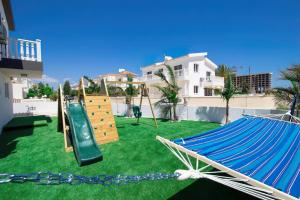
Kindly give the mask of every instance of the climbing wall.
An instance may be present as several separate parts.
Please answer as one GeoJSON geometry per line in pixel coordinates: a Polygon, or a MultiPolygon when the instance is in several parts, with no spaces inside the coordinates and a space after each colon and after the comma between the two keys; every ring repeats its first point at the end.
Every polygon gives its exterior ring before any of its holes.
{"type": "Polygon", "coordinates": [[[118,135],[116,126],[114,118],[112,111],[110,100],[108,96],[85,96],[85,104],[88,116],[92,126],[94,130],[95,137],[98,144],[102,144],[107,143],[118,140],[118,135]]]}

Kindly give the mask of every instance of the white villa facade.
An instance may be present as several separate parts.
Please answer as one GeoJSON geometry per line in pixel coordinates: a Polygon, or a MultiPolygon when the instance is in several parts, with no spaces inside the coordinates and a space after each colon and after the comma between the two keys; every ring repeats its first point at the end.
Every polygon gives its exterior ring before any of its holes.
{"type": "Polygon", "coordinates": [[[32,80],[26,77],[14,78],[15,79],[11,80],[12,84],[13,96],[14,101],[17,100],[21,100],[26,98],[29,90],[33,85],[32,80]]]}
{"type": "Polygon", "coordinates": [[[174,69],[177,80],[180,87],[181,87],[180,94],[181,97],[194,97],[209,96],[213,96],[216,88],[221,90],[224,86],[224,78],[222,77],[215,76],[215,72],[217,65],[207,58],[207,53],[193,53],[181,57],[175,58],[165,56],[164,61],[147,66],[141,68],[142,74],[141,80],[144,81],[149,88],[150,95],[156,97],[160,95],[156,88],[153,87],[153,85],[158,84],[163,84],[159,77],[154,74],[159,70],[161,70],[165,73],[167,73],[166,65],[170,66],[174,69]]]}
{"type": "MultiPolygon", "coordinates": [[[[134,82],[138,81],[137,75],[135,73],[128,71],[127,71],[124,69],[119,69],[119,73],[113,74],[108,74],[100,75],[96,78],[95,82],[98,83],[103,79],[106,81],[116,81],[127,82],[129,76],[132,77],[133,81],[134,82]]],[[[113,86],[120,87],[124,90],[129,86],[126,84],[118,83],[114,83],[116,84],[110,84],[113,86]]]]}
{"type": "Polygon", "coordinates": [[[43,65],[41,55],[41,41],[37,39],[38,40],[31,40],[16,38],[11,38],[9,35],[9,31],[13,31],[15,27],[12,11],[11,4],[9,0],[1,0],[0,3],[0,60],[0,134],[3,127],[8,121],[12,119],[13,115],[13,94],[14,90],[12,85],[14,81],[19,80],[23,78],[41,78],[43,71],[43,65]]]}

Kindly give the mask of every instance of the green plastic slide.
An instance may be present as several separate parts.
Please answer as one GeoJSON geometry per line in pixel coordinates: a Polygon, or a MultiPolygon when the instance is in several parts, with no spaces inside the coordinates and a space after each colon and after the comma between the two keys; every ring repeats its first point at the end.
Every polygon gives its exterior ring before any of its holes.
{"type": "Polygon", "coordinates": [[[103,159],[102,153],[101,153],[95,140],[93,130],[85,110],[82,103],[67,103],[67,113],[70,125],[70,130],[72,138],[73,148],[75,152],[76,158],[79,165],[80,166],[93,163],[99,161],[103,159]]]}

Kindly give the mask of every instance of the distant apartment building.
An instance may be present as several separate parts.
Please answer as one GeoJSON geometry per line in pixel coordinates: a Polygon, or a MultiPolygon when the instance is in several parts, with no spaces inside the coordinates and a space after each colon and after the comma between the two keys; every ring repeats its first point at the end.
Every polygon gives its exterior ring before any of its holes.
{"type": "MultiPolygon", "coordinates": [[[[100,75],[94,80],[96,83],[100,83],[100,82],[103,78],[106,81],[116,81],[127,82],[128,78],[128,77],[132,77],[133,81],[138,81],[137,75],[135,73],[128,71],[124,69],[119,69],[119,73],[110,73],[108,74],[100,75]]],[[[116,83],[114,84],[110,84],[117,87],[121,87],[123,90],[127,88],[127,84],[120,83],[116,83]]]]}
{"type": "Polygon", "coordinates": [[[238,75],[233,78],[233,81],[236,88],[240,89],[243,87],[247,86],[247,87],[251,93],[264,93],[268,91],[272,88],[272,73],[257,73],[259,74],[243,75],[238,75]]]}
{"type": "Polygon", "coordinates": [[[157,90],[153,85],[158,84],[158,85],[163,84],[159,77],[154,74],[160,70],[168,77],[166,68],[165,64],[171,66],[174,70],[179,86],[181,87],[180,94],[181,97],[190,97],[209,96],[213,96],[216,89],[221,90],[224,86],[224,78],[222,77],[215,76],[215,71],[218,66],[207,57],[207,53],[192,53],[181,57],[173,58],[169,56],[165,56],[164,62],[160,62],[147,66],[141,68],[142,74],[141,80],[145,82],[149,89],[149,94],[152,96],[160,96],[160,94],[157,90]]]}
{"type": "Polygon", "coordinates": [[[15,31],[15,25],[14,20],[13,13],[10,0],[0,0],[0,68],[0,107],[1,105],[0,114],[0,133],[3,126],[5,124],[13,117],[13,101],[15,90],[14,92],[13,84],[17,81],[23,78],[41,78],[43,73],[43,64],[41,54],[41,41],[37,39],[35,40],[31,40],[18,38],[14,38],[10,37],[10,31],[15,31]]]}

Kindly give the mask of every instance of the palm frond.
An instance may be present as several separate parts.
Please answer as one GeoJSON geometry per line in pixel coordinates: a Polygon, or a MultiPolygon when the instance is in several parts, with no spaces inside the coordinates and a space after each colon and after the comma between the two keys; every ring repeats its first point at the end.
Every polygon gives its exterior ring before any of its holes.
{"type": "Polygon", "coordinates": [[[168,80],[167,79],[167,78],[163,72],[159,70],[160,71],[155,72],[154,74],[157,76],[168,85],[170,84],[168,80]]]}
{"type": "Polygon", "coordinates": [[[163,64],[166,66],[168,74],[170,79],[171,85],[175,86],[176,85],[177,85],[176,81],[176,77],[173,69],[170,65],[163,64]]]}
{"type": "Polygon", "coordinates": [[[300,66],[299,64],[295,64],[283,71],[281,71],[281,77],[279,77],[283,80],[287,80],[300,83],[300,66]]]}
{"type": "Polygon", "coordinates": [[[286,88],[282,87],[276,87],[273,89],[276,93],[277,92],[285,93],[291,95],[295,95],[296,93],[295,88],[289,87],[286,88]]]}

